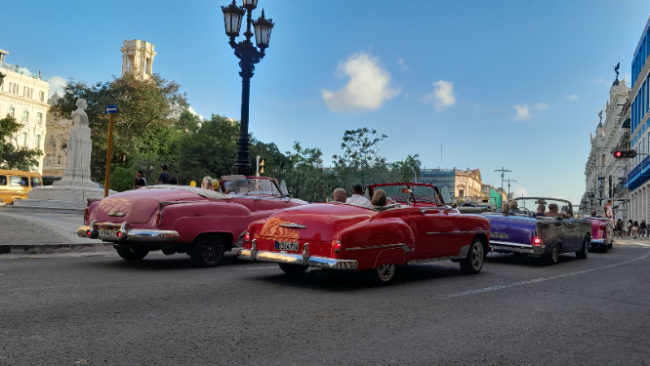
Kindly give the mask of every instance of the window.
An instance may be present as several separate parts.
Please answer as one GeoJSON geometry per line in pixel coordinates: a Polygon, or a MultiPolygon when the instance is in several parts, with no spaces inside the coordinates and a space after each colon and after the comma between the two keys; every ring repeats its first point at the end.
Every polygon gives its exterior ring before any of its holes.
{"type": "Polygon", "coordinates": [[[32,98],[33,89],[30,88],[26,86],[24,86],[23,89],[23,97],[28,98],[32,98]]]}
{"type": "Polygon", "coordinates": [[[52,156],[49,154],[48,154],[45,161],[45,166],[49,166],[48,167],[52,165],[52,156]]]}
{"type": "Polygon", "coordinates": [[[11,176],[10,177],[10,186],[20,186],[27,187],[29,183],[29,181],[27,177],[11,176]]]}
{"type": "Polygon", "coordinates": [[[459,198],[464,198],[464,191],[463,189],[459,189],[459,198]]]}
{"type": "Polygon", "coordinates": [[[21,138],[22,146],[20,147],[27,147],[27,134],[26,132],[22,132],[21,134],[21,138]]]}
{"type": "Polygon", "coordinates": [[[45,100],[45,95],[43,91],[40,91],[39,94],[39,100],[42,102],[46,101],[45,100]]]}
{"type": "Polygon", "coordinates": [[[606,158],[605,154],[602,154],[601,157],[601,166],[605,166],[605,160],[606,158]]]}
{"type": "Polygon", "coordinates": [[[43,120],[42,116],[43,117],[42,113],[38,112],[37,115],[37,122],[39,125],[42,124],[42,118],[43,120]]]}
{"type": "Polygon", "coordinates": [[[52,148],[55,149],[57,144],[55,139],[52,137],[51,137],[49,142],[52,148]]]}
{"type": "Polygon", "coordinates": [[[29,122],[29,112],[26,110],[24,110],[22,116],[22,122],[29,122]]]}
{"type": "Polygon", "coordinates": [[[41,149],[41,135],[36,135],[35,148],[37,149],[41,149]]]}
{"type": "Polygon", "coordinates": [[[6,186],[7,184],[7,179],[6,175],[0,175],[0,186],[6,186]]]}
{"type": "Polygon", "coordinates": [[[61,164],[61,156],[59,155],[57,160],[57,164],[61,164]]]}
{"type": "Polygon", "coordinates": [[[19,93],[19,88],[18,84],[10,82],[8,92],[13,94],[18,95],[19,93]]]}
{"type": "Polygon", "coordinates": [[[8,115],[12,117],[15,117],[15,109],[13,107],[9,107],[8,110],[8,115]]]}
{"type": "Polygon", "coordinates": [[[38,187],[42,185],[39,177],[33,177],[29,180],[31,180],[31,186],[34,187],[38,187]]]}

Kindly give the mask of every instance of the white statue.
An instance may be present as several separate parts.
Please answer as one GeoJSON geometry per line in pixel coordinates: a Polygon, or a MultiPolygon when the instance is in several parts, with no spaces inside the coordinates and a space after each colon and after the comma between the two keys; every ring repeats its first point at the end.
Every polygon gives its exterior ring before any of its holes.
{"type": "Polygon", "coordinates": [[[76,103],[77,109],[71,113],[73,120],[77,126],[88,127],[89,122],[88,121],[88,117],[85,111],[87,107],[87,103],[85,99],[78,99],[76,103]]]}
{"type": "Polygon", "coordinates": [[[92,144],[88,119],[85,109],[87,108],[87,103],[85,99],[78,99],[76,103],[78,108],[71,113],[74,124],[70,130],[70,134],[67,145],[66,154],[66,165],[63,180],[53,183],[57,186],[80,186],[98,188],[97,184],[90,181],[90,160],[92,149],[92,144]]]}

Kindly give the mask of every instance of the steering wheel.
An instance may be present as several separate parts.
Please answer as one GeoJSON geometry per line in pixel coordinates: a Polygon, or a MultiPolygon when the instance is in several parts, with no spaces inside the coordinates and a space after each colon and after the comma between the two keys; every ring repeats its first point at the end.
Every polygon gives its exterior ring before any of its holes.
{"type": "Polygon", "coordinates": [[[519,208],[519,210],[524,212],[525,214],[529,216],[533,216],[532,214],[527,208],[523,207],[521,208],[519,208]]]}

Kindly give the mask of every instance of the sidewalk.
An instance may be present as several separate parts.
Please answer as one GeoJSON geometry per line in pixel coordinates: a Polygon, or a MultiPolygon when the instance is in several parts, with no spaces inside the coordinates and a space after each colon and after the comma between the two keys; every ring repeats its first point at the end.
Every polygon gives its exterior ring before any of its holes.
{"type": "Polygon", "coordinates": [[[67,214],[43,213],[18,213],[14,211],[8,212],[0,209],[0,254],[33,254],[73,252],[104,251],[112,250],[112,245],[77,237],[76,232],[77,228],[83,224],[83,216],[67,214]]]}

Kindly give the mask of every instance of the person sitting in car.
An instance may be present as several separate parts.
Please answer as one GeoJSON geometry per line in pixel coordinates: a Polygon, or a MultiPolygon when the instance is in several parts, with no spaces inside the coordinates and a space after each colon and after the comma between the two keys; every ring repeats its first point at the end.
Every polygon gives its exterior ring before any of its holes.
{"type": "Polygon", "coordinates": [[[552,203],[548,205],[549,212],[548,212],[544,215],[549,216],[566,218],[569,218],[570,216],[566,214],[558,212],[559,208],[557,204],[553,203],[552,203]]]}
{"type": "Polygon", "coordinates": [[[545,214],[546,206],[543,204],[539,204],[537,208],[537,213],[534,215],[537,217],[543,217],[547,216],[545,214]]]}
{"type": "Polygon", "coordinates": [[[376,189],[378,190],[375,190],[372,197],[371,202],[372,205],[378,207],[383,207],[387,205],[395,204],[395,202],[391,199],[386,196],[386,192],[385,191],[381,189],[376,189]]]}
{"type": "Polygon", "coordinates": [[[509,213],[511,214],[524,213],[518,209],[518,204],[516,200],[510,200],[509,203],[509,208],[510,206],[509,213]]]}

